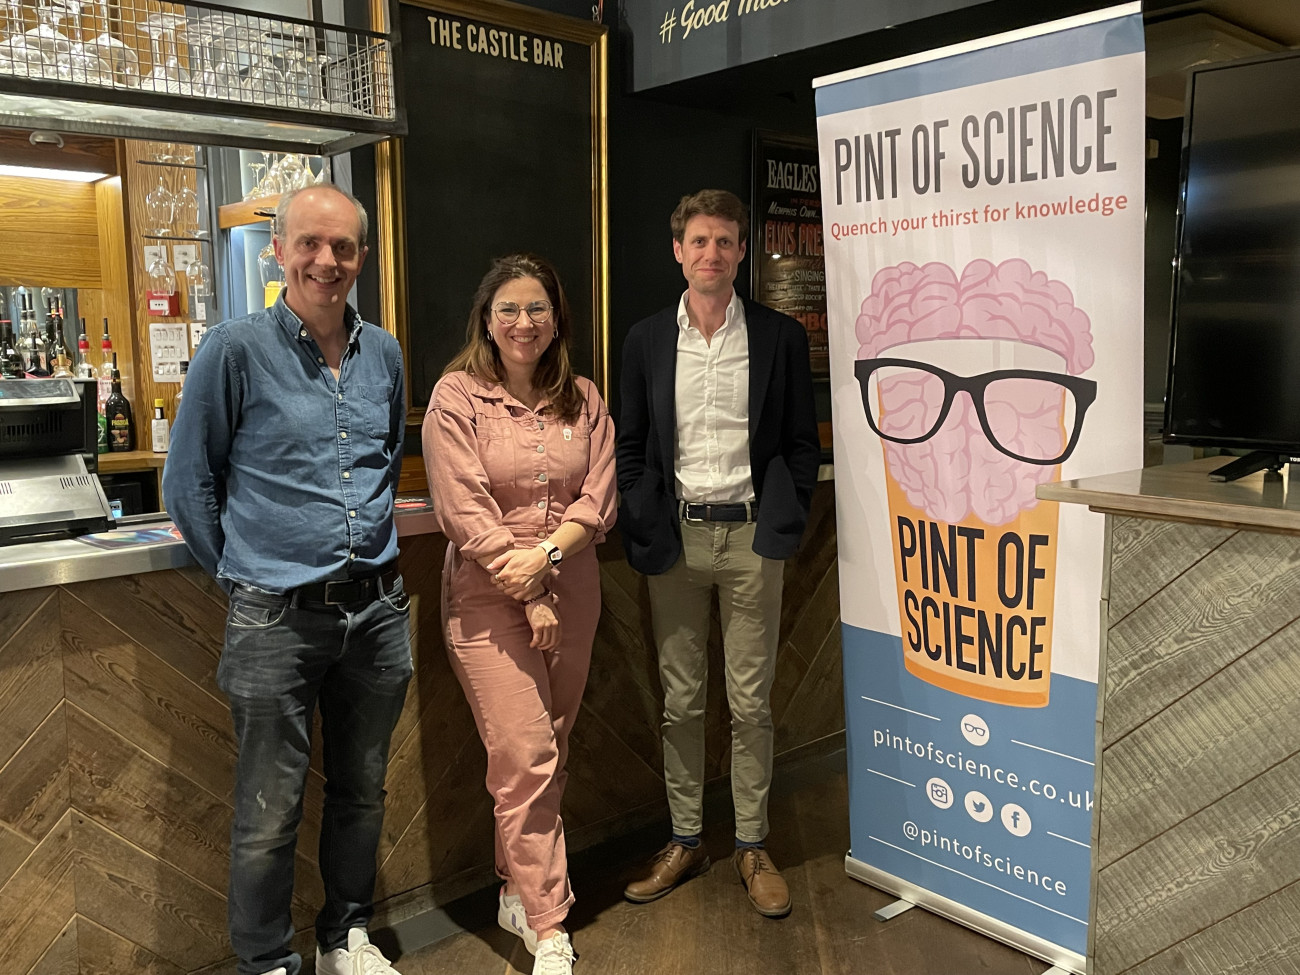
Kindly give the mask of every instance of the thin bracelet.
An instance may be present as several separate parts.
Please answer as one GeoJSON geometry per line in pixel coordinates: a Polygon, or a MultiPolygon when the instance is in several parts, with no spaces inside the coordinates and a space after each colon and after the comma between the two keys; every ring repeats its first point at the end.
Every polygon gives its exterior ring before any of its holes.
{"type": "Polygon", "coordinates": [[[552,595],[552,591],[547,588],[543,588],[543,590],[538,594],[522,601],[522,605],[527,606],[544,598],[552,595]]]}

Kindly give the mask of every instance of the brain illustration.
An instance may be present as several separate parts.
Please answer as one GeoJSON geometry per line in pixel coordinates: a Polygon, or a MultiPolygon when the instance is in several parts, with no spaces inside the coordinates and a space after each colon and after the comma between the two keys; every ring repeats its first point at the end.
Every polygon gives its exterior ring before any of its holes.
{"type": "MultiPolygon", "coordinates": [[[[1040,347],[1061,356],[1070,375],[1084,372],[1094,363],[1089,316],[1074,306],[1071,289],[1016,258],[996,265],[986,260],[972,261],[959,275],[945,263],[901,264],[877,272],[856,324],[860,359],[887,356],[891,347],[937,339],[999,339],[1040,347]]],[[[1056,466],[1022,462],[999,451],[984,434],[969,395],[958,394],[940,430],[916,445],[884,442],[888,469],[911,503],[934,519],[954,523],[972,513],[989,525],[1003,525],[1036,503],[1035,486],[1055,478],[1056,466]]],[[[1028,380],[1004,380],[990,384],[984,393],[986,416],[999,443],[1026,457],[1054,457],[1063,446],[1063,401],[1059,389],[1028,380]]],[[[937,376],[916,371],[882,374],[879,385],[882,432],[905,438],[920,436],[932,426],[944,399],[944,384],[937,376]]]]}

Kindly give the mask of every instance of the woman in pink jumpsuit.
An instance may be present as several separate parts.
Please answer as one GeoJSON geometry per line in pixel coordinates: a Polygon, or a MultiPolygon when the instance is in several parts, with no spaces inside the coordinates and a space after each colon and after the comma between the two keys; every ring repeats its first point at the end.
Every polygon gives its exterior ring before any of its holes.
{"type": "Polygon", "coordinates": [[[468,698],[488,757],[487,786],[495,801],[496,870],[505,882],[499,900],[499,923],[520,936],[535,955],[535,975],[569,975],[575,957],[562,923],[574,899],[568,880],[561,810],[568,739],[584,690],[600,608],[600,581],[595,549],[615,520],[614,435],[609,412],[592,382],[572,374],[568,357],[569,309],[554,269],[539,257],[516,255],[496,261],[474,295],[466,344],[435,387],[422,427],[423,452],[439,525],[450,541],[444,573],[442,609],[451,664],[468,698]]]}

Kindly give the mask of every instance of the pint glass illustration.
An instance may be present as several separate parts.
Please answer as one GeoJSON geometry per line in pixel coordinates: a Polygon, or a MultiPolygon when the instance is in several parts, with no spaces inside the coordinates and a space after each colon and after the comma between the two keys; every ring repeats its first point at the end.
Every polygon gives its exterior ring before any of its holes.
{"type": "Polygon", "coordinates": [[[1080,375],[1094,363],[1089,317],[1074,305],[1071,289],[1017,258],[998,263],[974,260],[959,273],[944,263],[901,264],[878,271],[855,326],[860,349],[855,367],[867,420],[882,440],[905,665],[910,673],[937,686],[981,700],[1026,707],[1045,707],[1049,700],[1057,537],[1057,504],[1035,499],[1036,485],[1053,480],[1078,443],[1086,411],[1096,397],[1096,383],[1080,375]]]}

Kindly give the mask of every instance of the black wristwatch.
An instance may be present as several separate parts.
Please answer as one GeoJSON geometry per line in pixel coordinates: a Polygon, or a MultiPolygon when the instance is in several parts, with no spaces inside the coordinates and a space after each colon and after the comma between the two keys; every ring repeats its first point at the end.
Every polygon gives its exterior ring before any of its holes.
{"type": "Polygon", "coordinates": [[[538,546],[544,551],[549,562],[552,567],[558,567],[561,563],[563,559],[563,552],[558,546],[548,540],[540,542],[538,546]]]}

